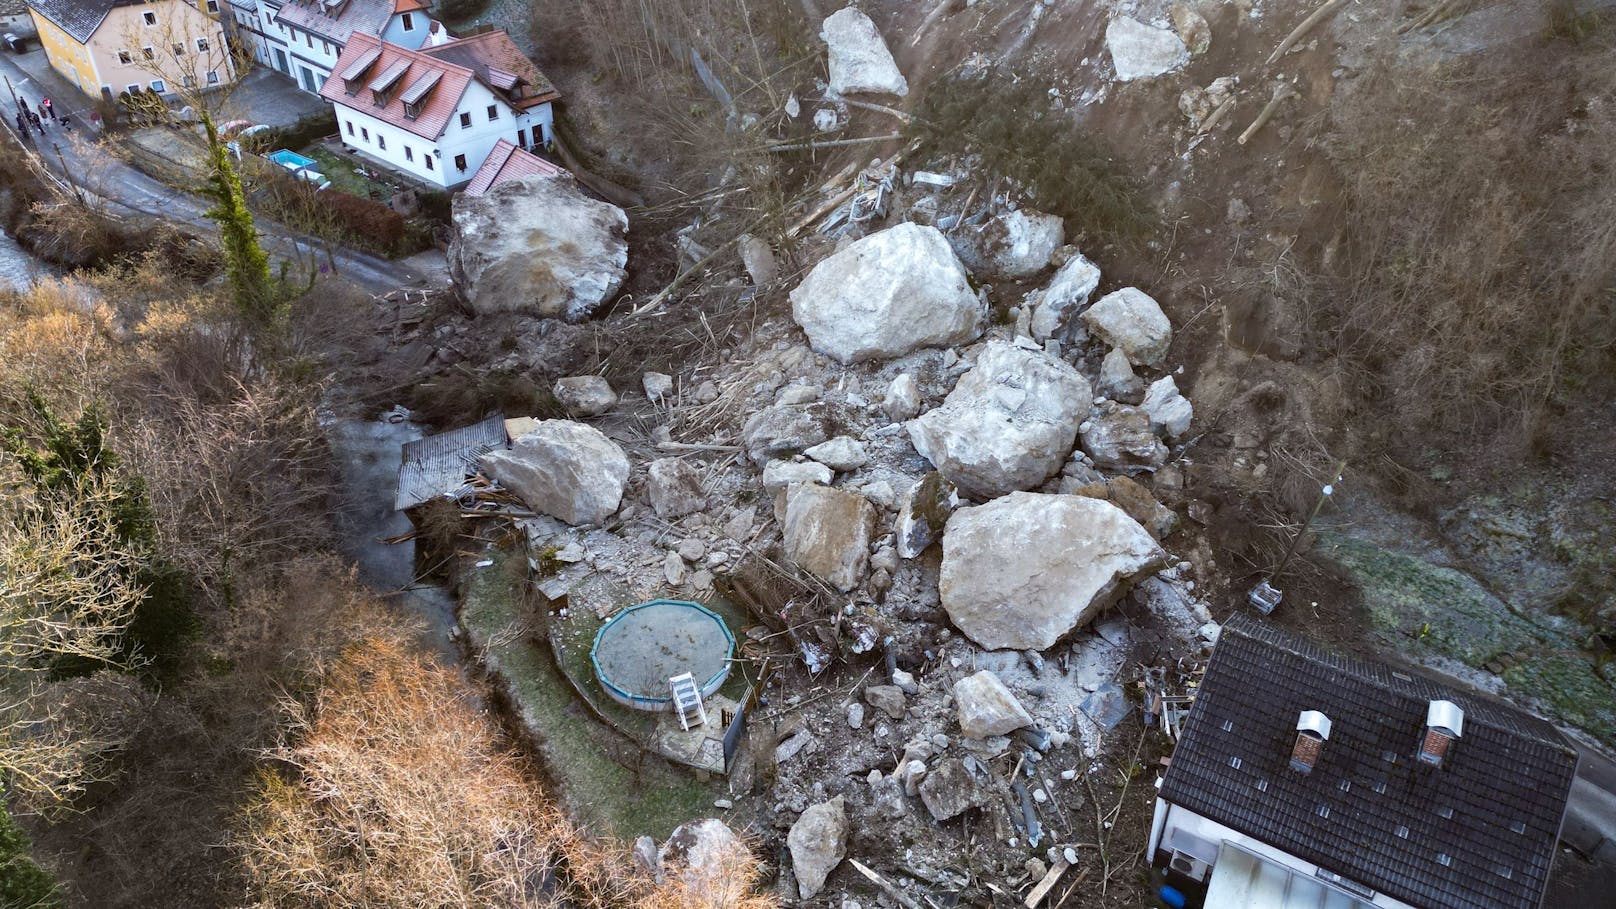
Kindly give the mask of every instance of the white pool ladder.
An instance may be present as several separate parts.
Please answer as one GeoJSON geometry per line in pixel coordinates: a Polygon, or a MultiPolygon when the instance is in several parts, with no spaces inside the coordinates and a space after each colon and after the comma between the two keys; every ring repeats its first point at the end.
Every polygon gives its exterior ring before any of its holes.
{"type": "Polygon", "coordinates": [[[670,678],[669,682],[675,709],[683,729],[689,731],[693,725],[706,725],[707,718],[699,689],[690,672],[670,678]]]}

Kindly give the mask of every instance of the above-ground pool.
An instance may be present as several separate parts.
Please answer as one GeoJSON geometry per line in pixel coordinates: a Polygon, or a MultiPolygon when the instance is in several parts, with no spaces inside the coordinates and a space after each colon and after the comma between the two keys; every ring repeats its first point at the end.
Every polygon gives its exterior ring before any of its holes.
{"type": "Polygon", "coordinates": [[[716,693],[727,678],[736,640],[719,615],[693,602],[659,599],[627,608],[607,621],[597,632],[591,651],[591,660],[601,685],[614,700],[632,708],[649,711],[668,710],[672,705],[669,678],[690,672],[704,699],[716,693]]]}
{"type": "Polygon", "coordinates": [[[287,149],[280,149],[270,153],[266,157],[275,163],[289,170],[296,171],[312,167],[317,163],[314,159],[299,154],[287,149]]]}

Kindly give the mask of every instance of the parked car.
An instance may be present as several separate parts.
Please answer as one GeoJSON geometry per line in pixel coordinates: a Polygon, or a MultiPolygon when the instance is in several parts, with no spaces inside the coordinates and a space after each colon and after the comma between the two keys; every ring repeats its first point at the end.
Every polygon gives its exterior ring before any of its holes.
{"type": "Polygon", "coordinates": [[[18,54],[25,53],[28,49],[28,37],[7,32],[0,38],[13,53],[18,54]]]}

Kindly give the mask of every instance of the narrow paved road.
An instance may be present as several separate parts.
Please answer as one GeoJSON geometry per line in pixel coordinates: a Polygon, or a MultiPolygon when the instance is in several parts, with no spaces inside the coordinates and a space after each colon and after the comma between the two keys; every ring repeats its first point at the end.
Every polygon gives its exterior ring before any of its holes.
{"type": "MultiPolygon", "coordinates": [[[[107,201],[109,211],[158,217],[181,223],[205,237],[212,237],[218,228],[205,214],[212,203],[192,193],[181,191],[143,172],[90,143],[76,142],[59,126],[47,126],[45,136],[33,133],[31,145],[52,172],[93,188],[94,193],[107,201]]],[[[12,91],[36,109],[40,97],[50,97],[58,115],[70,115],[77,135],[89,129],[91,109],[87,98],[50,75],[36,78],[18,66],[9,54],[0,53],[0,74],[10,81],[12,91]]],[[[373,293],[382,294],[399,288],[426,286],[431,276],[405,264],[344,247],[333,252],[339,274],[373,293]]],[[[257,224],[271,257],[297,262],[308,258],[295,252],[292,232],[261,217],[257,224]]],[[[8,127],[17,112],[9,97],[0,95],[8,127]]]]}

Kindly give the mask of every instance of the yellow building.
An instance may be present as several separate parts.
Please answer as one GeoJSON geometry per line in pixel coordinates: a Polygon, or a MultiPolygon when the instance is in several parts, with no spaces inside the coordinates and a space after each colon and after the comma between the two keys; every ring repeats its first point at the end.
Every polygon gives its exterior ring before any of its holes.
{"type": "Polygon", "coordinates": [[[205,88],[233,81],[236,72],[219,15],[219,0],[28,0],[29,13],[37,28],[39,41],[52,67],[88,96],[112,99],[122,92],[149,89],[165,96],[194,88],[205,88]]]}

